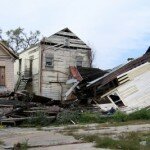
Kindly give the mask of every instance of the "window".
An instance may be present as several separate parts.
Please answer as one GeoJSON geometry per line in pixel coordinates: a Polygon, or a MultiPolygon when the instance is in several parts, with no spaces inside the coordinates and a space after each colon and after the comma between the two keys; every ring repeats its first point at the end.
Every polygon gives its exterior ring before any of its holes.
{"type": "Polygon", "coordinates": [[[70,42],[68,38],[66,38],[64,42],[64,45],[68,47],[70,44],[70,42]]]}
{"type": "Polygon", "coordinates": [[[111,98],[111,99],[118,107],[125,106],[123,102],[120,98],[117,93],[115,93],[108,96],[111,98]]]}
{"type": "Polygon", "coordinates": [[[54,65],[54,57],[52,56],[46,56],[45,61],[46,62],[45,67],[47,67],[52,68],[54,65]]]}
{"type": "Polygon", "coordinates": [[[5,67],[0,66],[0,86],[4,86],[5,84],[5,67]]]}
{"type": "Polygon", "coordinates": [[[82,56],[77,56],[76,59],[76,64],[77,68],[78,66],[82,66],[83,59],[82,56]]]}

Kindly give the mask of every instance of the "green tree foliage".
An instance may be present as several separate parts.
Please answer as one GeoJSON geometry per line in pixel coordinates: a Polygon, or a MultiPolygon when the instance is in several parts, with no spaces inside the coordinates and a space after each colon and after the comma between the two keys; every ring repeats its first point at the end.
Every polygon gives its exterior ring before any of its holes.
{"type": "Polygon", "coordinates": [[[38,31],[38,30],[34,32],[30,31],[29,33],[26,33],[23,28],[18,27],[17,29],[13,29],[9,30],[6,32],[5,33],[5,37],[7,38],[3,38],[3,33],[1,29],[0,30],[0,40],[9,47],[15,51],[23,50],[28,48],[33,45],[34,45],[39,41],[40,31],[38,31]]]}

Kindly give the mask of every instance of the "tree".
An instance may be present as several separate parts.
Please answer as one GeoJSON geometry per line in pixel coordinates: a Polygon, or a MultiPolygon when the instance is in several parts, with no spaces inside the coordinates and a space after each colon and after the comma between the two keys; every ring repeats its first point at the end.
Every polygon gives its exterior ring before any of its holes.
{"type": "Polygon", "coordinates": [[[29,34],[25,33],[23,28],[17,27],[19,28],[12,30],[14,29],[8,30],[6,33],[6,37],[8,38],[4,39],[2,36],[2,31],[0,28],[0,40],[4,43],[9,47],[15,51],[23,50],[28,48],[33,45],[34,45],[39,41],[40,31],[38,31],[38,30],[34,32],[30,31],[29,34]]]}

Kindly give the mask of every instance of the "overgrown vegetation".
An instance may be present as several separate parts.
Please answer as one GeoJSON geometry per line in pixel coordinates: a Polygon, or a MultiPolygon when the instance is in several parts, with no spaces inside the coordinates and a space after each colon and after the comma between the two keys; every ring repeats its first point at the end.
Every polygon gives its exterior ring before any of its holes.
{"type": "Polygon", "coordinates": [[[123,122],[133,120],[149,120],[150,118],[150,108],[149,110],[145,109],[141,109],[141,110],[134,112],[130,114],[126,114],[122,112],[118,111],[113,115],[113,120],[119,122],[123,122]]]}
{"type": "Polygon", "coordinates": [[[31,118],[23,122],[22,126],[24,126],[29,127],[27,126],[34,127],[39,127],[40,128],[42,126],[46,126],[52,124],[52,122],[55,120],[50,118],[44,113],[39,112],[35,114],[34,114],[31,118]]]}
{"type": "Polygon", "coordinates": [[[96,123],[110,123],[116,125],[118,124],[119,125],[123,123],[125,123],[133,121],[149,121],[150,119],[150,110],[149,110],[144,109],[140,110],[130,114],[126,114],[122,112],[118,111],[115,114],[111,115],[102,115],[98,112],[94,112],[86,111],[83,112],[79,110],[65,110],[62,112],[60,112],[56,119],[57,120],[51,119],[44,113],[39,112],[32,116],[31,118],[24,122],[22,126],[26,126],[27,127],[29,126],[34,127],[38,127],[52,125],[61,125],[77,124],[96,123]]]}
{"type": "Polygon", "coordinates": [[[71,121],[78,122],[78,121],[81,116],[81,112],[78,110],[74,111],[66,110],[62,112],[58,115],[57,119],[56,124],[71,124],[71,121]]]}
{"type": "Polygon", "coordinates": [[[76,111],[65,110],[64,112],[60,113],[57,119],[57,124],[71,124],[71,121],[74,121],[76,123],[97,123],[114,122],[123,122],[135,120],[149,120],[150,118],[150,110],[149,110],[144,109],[140,110],[130,114],[126,114],[122,112],[118,111],[113,115],[109,116],[102,116],[100,113],[96,112],[92,112],[86,111],[82,112],[78,110],[76,111]]]}
{"type": "Polygon", "coordinates": [[[148,150],[150,146],[150,133],[149,133],[146,135],[142,133],[139,133],[131,132],[129,133],[125,133],[121,135],[116,139],[111,138],[106,136],[102,137],[97,134],[91,135],[75,135],[73,136],[77,139],[81,139],[86,142],[93,142],[95,143],[95,147],[102,148],[120,149],[125,150],[148,150]],[[143,142],[144,144],[141,143],[143,142]]]}

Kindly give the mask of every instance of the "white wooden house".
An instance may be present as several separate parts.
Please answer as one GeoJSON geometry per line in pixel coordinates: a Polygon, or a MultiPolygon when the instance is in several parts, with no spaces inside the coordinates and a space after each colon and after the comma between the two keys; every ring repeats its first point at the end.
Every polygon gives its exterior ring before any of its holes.
{"type": "Polygon", "coordinates": [[[9,91],[13,91],[14,89],[14,62],[18,57],[14,52],[7,47],[1,42],[0,43],[0,93],[4,93],[3,92],[8,90],[9,91]]]}
{"type": "Polygon", "coordinates": [[[28,89],[38,95],[44,96],[56,100],[63,100],[65,94],[71,86],[72,85],[65,84],[68,79],[70,75],[69,67],[72,66],[77,66],[90,67],[91,65],[91,49],[80,39],[71,31],[67,28],[64,29],[48,37],[43,38],[38,44],[30,48],[25,50],[19,54],[19,59],[15,64],[15,78],[17,82],[19,76],[17,75],[21,75],[21,79],[23,82],[18,82],[18,86],[17,89],[20,90],[28,89]],[[30,84],[29,85],[31,86],[27,86],[28,79],[32,80],[30,84]]]}
{"type": "MultiPolygon", "coordinates": [[[[150,106],[150,82],[149,78],[150,74],[150,63],[148,62],[146,63],[141,65],[133,69],[118,76],[117,77],[117,81],[118,79],[119,86],[101,96],[101,99],[109,99],[112,105],[105,104],[104,106],[107,107],[112,107],[117,108],[128,113],[135,111],[135,110],[143,108],[148,107],[150,106]]],[[[103,107],[103,105],[100,106],[103,107]]]]}

